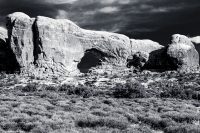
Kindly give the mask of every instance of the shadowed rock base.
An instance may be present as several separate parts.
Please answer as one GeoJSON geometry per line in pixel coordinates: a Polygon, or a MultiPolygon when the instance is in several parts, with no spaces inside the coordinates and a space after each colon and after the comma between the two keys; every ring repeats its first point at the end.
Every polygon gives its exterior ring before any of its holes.
{"type": "Polygon", "coordinates": [[[0,72],[13,73],[18,73],[20,72],[20,68],[18,63],[15,57],[15,55],[11,49],[7,42],[8,37],[7,34],[7,30],[3,28],[0,27],[0,72]]]}

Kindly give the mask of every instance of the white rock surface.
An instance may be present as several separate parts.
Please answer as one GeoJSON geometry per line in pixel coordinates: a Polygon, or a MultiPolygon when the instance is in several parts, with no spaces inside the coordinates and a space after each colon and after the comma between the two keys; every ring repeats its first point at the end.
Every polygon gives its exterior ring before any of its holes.
{"type": "Polygon", "coordinates": [[[0,28],[0,39],[5,42],[6,42],[6,38],[8,38],[7,31],[5,28],[1,27],[0,28]]]}
{"type": "Polygon", "coordinates": [[[200,36],[198,36],[190,38],[192,42],[196,44],[200,44],[200,36]]]}
{"type": "Polygon", "coordinates": [[[149,54],[154,51],[164,48],[164,46],[163,46],[158,43],[151,40],[145,39],[147,40],[141,40],[131,39],[132,54],[133,53],[135,53],[139,51],[145,52],[149,54]]]}

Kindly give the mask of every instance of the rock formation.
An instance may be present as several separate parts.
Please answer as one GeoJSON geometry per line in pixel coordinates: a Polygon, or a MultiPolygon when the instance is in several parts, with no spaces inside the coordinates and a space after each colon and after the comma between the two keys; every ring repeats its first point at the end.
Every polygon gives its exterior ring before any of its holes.
{"type": "Polygon", "coordinates": [[[168,55],[171,59],[174,66],[180,71],[186,72],[195,70],[196,69],[199,67],[199,55],[193,44],[189,38],[183,35],[176,34],[172,36],[172,43],[169,45],[167,53],[168,55]]]}
{"type": "MultiPolygon", "coordinates": [[[[6,49],[1,48],[0,51],[7,51],[5,56],[11,58],[7,64],[12,64],[12,70],[19,70],[22,72],[32,73],[36,75],[46,75],[44,74],[55,76],[76,74],[80,72],[88,72],[91,68],[95,68],[98,66],[108,66],[106,65],[125,67],[129,61],[129,57],[135,57],[139,58],[140,67],[144,69],[162,69],[167,70],[178,68],[182,69],[186,67],[190,68],[193,66],[197,67],[198,65],[197,61],[199,60],[198,54],[190,40],[186,37],[179,35],[175,35],[169,48],[163,46],[150,40],[140,40],[130,39],[125,35],[100,31],[94,31],[82,29],[74,23],[66,19],[53,19],[46,17],[39,16],[34,19],[23,13],[17,12],[7,16],[7,21],[8,37],[7,42],[5,42],[7,37],[1,37],[6,33],[0,34],[1,39],[6,49]],[[145,61],[141,61],[140,58],[144,55],[148,55],[148,58],[144,57],[145,61]],[[136,56],[139,53],[144,53],[136,56]],[[179,57],[180,54],[184,56],[179,57]]],[[[2,65],[1,61],[0,65],[2,65]]]]}
{"type": "Polygon", "coordinates": [[[17,12],[12,14],[8,15],[7,19],[8,37],[8,41],[12,50],[16,57],[17,62],[22,70],[27,70],[50,74],[66,74],[75,73],[79,70],[85,69],[89,69],[90,65],[84,68],[84,63],[89,63],[93,66],[100,64],[93,64],[98,61],[90,61],[93,57],[100,54],[101,55],[100,62],[105,62],[110,63],[114,65],[124,65],[125,67],[127,57],[131,54],[131,47],[129,38],[123,35],[119,34],[97,31],[91,31],[82,29],[69,20],[57,20],[45,17],[39,16],[35,19],[30,17],[23,13],[17,12]],[[86,62],[85,62],[81,59],[86,59],[86,62]],[[90,52],[91,56],[87,56],[90,52]]]}

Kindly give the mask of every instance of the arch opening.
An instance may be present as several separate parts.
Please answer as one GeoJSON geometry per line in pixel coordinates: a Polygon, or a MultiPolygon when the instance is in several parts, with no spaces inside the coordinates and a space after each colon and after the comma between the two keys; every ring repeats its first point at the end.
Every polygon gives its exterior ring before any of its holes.
{"type": "Polygon", "coordinates": [[[88,73],[91,68],[96,67],[102,65],[102,63],[105,59],[105,54],[102,52],[96,49],[90,49],[86,51],[85,52],[85,53],[83,57],[79,63],[78,66],[77,66],[80,71],[80,72],[84,73],[88,73]]]}

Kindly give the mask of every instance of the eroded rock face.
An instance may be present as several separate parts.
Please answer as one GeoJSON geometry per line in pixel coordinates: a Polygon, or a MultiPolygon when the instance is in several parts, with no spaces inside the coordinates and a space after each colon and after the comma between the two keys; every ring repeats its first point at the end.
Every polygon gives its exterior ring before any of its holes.
{"type": "MultiPolygon", "coordinates": [[[[73,73],[77,71],[77,65],[81,62],[81,59],[85,57],[85,55],[88,51],[92,49],[102,53],[104,55],[104,59],[101,60],[115,64],[125,64],[126,59],[130,52],[130,43],[129,38],[123,35],[105,32],[101,32],[84,30],[79,27],[72,22],[68,20],[55,20],[50,18],[38,16],[36,20],[36,30],[38,35],[37,39],[38,44],[37,53],[38,58],[36,62],[40,67],[44,68],[44,65],[56,71],[55,68],[59,71],[73,73]]],[[[88,60],[86,57],[85,59],[87,63],[93,62],[88,55],[88,60]]],[[[82,69],[79,65],[78,69],[82,69]]]]}
{"type": "MultiPolygon", "coordinates": [[[[193,43],[195,47],[199,54],[200,56],[200,36],[195,36],[197,37],[190,38],[190,39],[193,43]]],[[[200,63],[200,62],[199,61],[199,63],[200,63]]]]}
{"type": "Polygon", "coordinates": [[[199,55],[193,44],[189,38],[183,35],[176,34],[172,36],[172,44],[169,45],[167,53],[172,61],[173,65],[176,66],[179,71],[187,72],[192,71],[198,68],[199,66],[199,55]]]}
{"type": "Polygon", "coordinates": [[[33,65],[34,59],[33,53],[34,45],[34,40],[33,31],[32,27],[35,19],[31,19],[28,15],[25,14],[20,12],[16,12],[7,16],[7,22],[8,36],[8,40],[10,47],[13,52],[18,63],[21,68],[29,68],[32,63],[33,65]]]}

